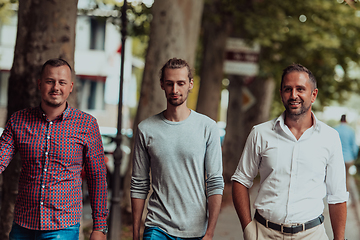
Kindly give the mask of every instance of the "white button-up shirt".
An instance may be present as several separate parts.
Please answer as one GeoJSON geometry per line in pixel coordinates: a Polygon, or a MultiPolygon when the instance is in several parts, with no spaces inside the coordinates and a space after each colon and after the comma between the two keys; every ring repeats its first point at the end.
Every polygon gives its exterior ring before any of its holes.
{"type": "Polygon", "coordinates": [[[286,224],[295,223],[303,223],[319,216],[324,210],[323,198],[327,195],[327,203],[334,204],[348,201],[348,194],[346,190],[345,171],[340,139],[338,133],[332,128],[317,119],[313,113],[313,126],[305,131],[301,137],[297,140],[290,130],[284,123],[284,112],[280,117],[254,127],[249,135],[237,168],[231,180],[239,182],[248,188],[252,186],[254,178],[260,173],[260,189],[253,206],[265,218],[273,222],[286,224]]]}

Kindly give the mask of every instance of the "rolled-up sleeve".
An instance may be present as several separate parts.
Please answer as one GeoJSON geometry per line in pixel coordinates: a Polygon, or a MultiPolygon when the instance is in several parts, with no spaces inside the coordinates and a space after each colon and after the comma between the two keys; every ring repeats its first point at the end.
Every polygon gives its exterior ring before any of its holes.
{"type": "Polygon", "coordinates": [[[130,187],[131,194],[131,198],[146,199],[150,189],[150,174],[149,176],[150,168],[150,158],[147,152],[146,147],[145,139],[142,133],[138,127],[135,138],[132,173],[131,182],[131,189],[130,187]]]}
{"type": "Polygon", "coordinates": [[[232,181],[235,181],[240,183],[246,187],[251,188],[253,184],[253,180],[258,173],[258,168],[260,161],[260,157],[258,153],[260,147],[260,143],[257,143],[256,133],[256,129],[254,127],[248,137],[240,159],[237,167],[234,174],[231,178],[232,181]]]}
{"type": "Polygon", "coordinates": [[[327,200],[328,204],[333,204],[345,202],[349,199],[349,194],[346,190],[346,175],[344,162],[343,157],[340,140],[338,136],[336,136],[334,142],[332,149],[333,151],[331,155],[327,164],[326,171],[326,179],[325,179],[327,190],[327,200]]]}
{"type": "Polygon", "coordinates": [[[222,157],[220,139],[219,133],[215,122],[209,132],[209,135],[207,143],[205,158],[205,164],[207,176],[206,182],[207,184],[207,197],[217,194],[223,195],[224,183],[222,173],[223,172],[222,165],[222,157]]]}

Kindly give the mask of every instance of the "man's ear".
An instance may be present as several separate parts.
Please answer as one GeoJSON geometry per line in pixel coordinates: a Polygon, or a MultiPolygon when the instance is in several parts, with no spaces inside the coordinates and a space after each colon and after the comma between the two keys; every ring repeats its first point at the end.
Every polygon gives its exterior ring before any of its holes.
{"type": "Polygon", "coordinates": [[[193,89],[194,85],[194,83],[193,79],[191,79],[189,84],[190,86],[189,85],[189,90],[193,89]]]}
{"type": "Polygon", "coordinates": [[[316,88],[315,88],[312,93],[311,102],[314,103],[316,99],[318,93],[318,89],[316,88]]]}

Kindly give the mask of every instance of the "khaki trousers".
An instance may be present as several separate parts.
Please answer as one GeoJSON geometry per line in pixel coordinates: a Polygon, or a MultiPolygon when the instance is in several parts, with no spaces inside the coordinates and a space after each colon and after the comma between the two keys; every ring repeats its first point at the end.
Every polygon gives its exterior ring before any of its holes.
{"type": "Polygon", "coordinates": [[[278,231],[274,230],[270,228],[267,228],[258,222],[254,219],[248,224],[244,230],[244,240],[270,240],[268,239],[278,240],[329,240],[328,236],[327,236],[325,231],[324,224],[321,224],[313,228],[294,234],[282,233],[278,231]]]}

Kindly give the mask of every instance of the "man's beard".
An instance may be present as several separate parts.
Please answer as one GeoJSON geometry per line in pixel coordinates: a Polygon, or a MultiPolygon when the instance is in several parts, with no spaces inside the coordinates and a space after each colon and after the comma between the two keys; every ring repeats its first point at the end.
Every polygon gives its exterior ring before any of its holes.
{"type": "MultiPolygon", "coordinates": [[[[179,98],[175,100],[174,101],[171,97],[175,95],[170,95],[168,99],[167,99],[170,104],[176,107],[182,105],[187,99],[188,97],[188,93],[184,98],[180,98],[184,96],[183,95],[179,95],[179,98]]],[[[187,92],[189,93],[191,91],[187,92]]]]}
{"type": "Polygon", "coordinates": [[[307,106],[304,106],[302,101],[300,109],[298,109],[294,110],[290,108],[290,104],[289,103],[285,106],[286,112],[289,117],[292,117],[297,118],[304,114],[310,109],[311,105],[307,106]]]}
{"type": "Polygon", "coordinates": [[[44,102],[47,106],[51,107],[55,107],[53,108],[61,106],[64,102],[52,102],[45,100],[44,102]]]}
{"type": "Polygon", "coordinates": [[[180,99],[174,100],[170,98],[169,97],[168,101],[171,105],[175,106],[179,106],[183,104],[186,100],[187,98],[179,100],[180,99]]]}

